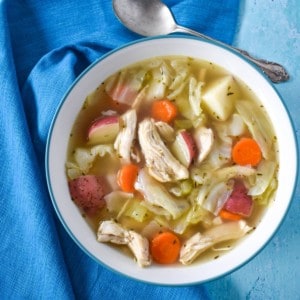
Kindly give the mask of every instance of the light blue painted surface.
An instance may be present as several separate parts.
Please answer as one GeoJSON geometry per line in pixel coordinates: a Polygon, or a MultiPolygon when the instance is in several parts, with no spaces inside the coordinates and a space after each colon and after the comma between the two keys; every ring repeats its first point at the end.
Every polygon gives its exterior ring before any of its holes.
{"type": "MultiPolygon", "coordinates": [[[[291,207],[280,229],[270,242],[253,260],[235,272],[221,279],[206,284],[208,299],[256,299],[260,300],[275,299],[300,299],[300,185],[299,179],[291,207]]],[[[239,28],[236,36],[235,45],[250,52],[258,57],[276,61],[284,65],[292,78],[288,82],[275,85],[275,87],[281,95],[291,115],[299,142],[300,118],[300,2],[296,0],[243,0],[242,2],[239,28]]],[[[281,163],[289,163],[288,156],[286,161],[281,163]]]]}

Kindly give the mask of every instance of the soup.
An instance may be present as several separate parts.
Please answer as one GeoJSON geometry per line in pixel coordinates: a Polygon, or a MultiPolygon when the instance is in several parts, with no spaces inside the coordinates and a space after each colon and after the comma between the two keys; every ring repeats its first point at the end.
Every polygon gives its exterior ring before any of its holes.
{"type": "Polygon", "coordinates": [[[76,119],[70,136],[66,166],[66,173],[71,197],[93,229],[99,242],[108,242],[133,256],[141,267],[154,263],[163,264],[180,263],[187,265],[208,257],[216,257],[234,247],[234,243],[256,228],[263,213],[273,198],[277,188],[278,152],[275,132],[264,108],[256,97],[246,85],[227,71],[209,62],[182,56],[154,57],[153,58],[131,65],[107,78],[97,89],[88,95],[76,119]]]}

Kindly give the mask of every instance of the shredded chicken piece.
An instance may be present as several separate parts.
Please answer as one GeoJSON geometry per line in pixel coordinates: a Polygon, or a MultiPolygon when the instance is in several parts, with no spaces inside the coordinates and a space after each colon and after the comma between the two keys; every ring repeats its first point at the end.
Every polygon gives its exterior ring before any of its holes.
{"type": "Polygon", "coordinates": [[[97,240],[100,242],[109,242],[117,244],[127,245],[131,250],[135,257],[139,266],[143,267],[151,264],[151,261],[149,251],[149,243],[147,239],[141,235],[132,230],[128,230],[124,228],[119,224],[112,220],[108,220],[100,223],[97,234],[97,240]]]}
{"type": "Polygon", "coordinates": [[[191,264],[199,255],[216,244],[225,241],[238,239],[244,236],[248,232],[253,228],[251,226],[250,228],[244,220],[240,220],[221,224],[214,227],[208,230],[202,234],[199,231],[186,241],[183,245],[180,252],[180,257],[179,261],[185,265],[191,264]]]}
{"type": "Polygon", "coordinates": [[[97,236],[97,240],[100,242],[109,242],[117,244],[126,244],[128,243],[128,239],[127,230],[126,230],[119,224],[114,221],[111,220],[107,221],[102,221],[98,229],[97,236]]]}
{"type": "Polygon", "coordinates": [[[165,145],[158,132],[156,128],[154,120],[147,118],[142,121],[139,126],[138,135],[140,144],[145,157],[146,162],[150,175],[156,179],[161,182],[167,182],[185,179],[188,178],[189,174],[187,168],[180,163],[171,153],[165,145]]]}
{"type": "Polygon", "coordinates": [[[130,248],[137,260],[138,265],[142,267],[147,266],[151,264],[151,261],[149,253],[149,244],[148,239],[147,239],[141,235],[132,230],[128,231],[128,247],[130,248]]]}
{"type": "Polygon", "coordinates": [[[130,109],[132,110],[129,110],[120,117],[121,125],[122,130],[121,130],[116,138],[114,145],[114,148],[117,152],[119,156],[124,162],[128,163],[131,161],[131,157],[136,159],[136,157],[133,151],[133,143],[136,136],[137,115],[135,109],[130,109]]]}
{"type": "Polygon", "coordinates": [[[194,138],[197,148],[199,152],[197,159],[197,163],[199,164],[200,163],[207,157],[211,150],[214,142],[214,136],[213,132],[211,128],[202,127],[198,127],[200,128],[197,128],[194,134],[194,138]]]}

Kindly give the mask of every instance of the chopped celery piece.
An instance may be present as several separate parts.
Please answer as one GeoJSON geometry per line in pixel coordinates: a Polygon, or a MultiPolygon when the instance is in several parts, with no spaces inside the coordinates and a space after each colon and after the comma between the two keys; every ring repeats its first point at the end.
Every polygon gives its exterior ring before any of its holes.
{"type": "Polygon", "coordinates": [[[172,223],[172,227],[171,229],[175,232],[179,234],[183,234],[187,229],[189,227],[196,224],[200,223],[204,225],[208,225],[211,224],[213,218],[213,214],[212,214],[208,211],[202,207],[202,205],[198,202],[199,190],[200,189],[193,189],[189,197],[191,204],[191,206],[189,210],[183,214],[180,218],[176,220],[172,223]]]}
{"type": "Polygon", "coordinates": [[[143,222],[147,217],[148,215],[148,211],[146,207],[142,205],[141,206],[140,200],[132,199],[131,199],[129,204],[127,206],[124,215],[132,218],[139,222],[143,222]]]}
{"type": "Polygon", "coordinates": [[[179,183],[180,184],[172,187],[171,187],[169,191],[174,195],[178,197],[185,196],[189,195],[192,191],[193,189],[193,182],[190,178],[179,183]]]}
{"type": "Polygon", "coordinates": [[[174,125],[176,129],[189,129],[193,128],[193,124],[191,120],[185,119],[177,119],[174,121],[174,125]]]}
{"type": "Polygon", "coordinates": [[[180,184],[180,186],[182,193],[183,196],[186,195],[190,194],[193,188],[193,183],[191,179],[189,179],[182,181],[180,184]]]}

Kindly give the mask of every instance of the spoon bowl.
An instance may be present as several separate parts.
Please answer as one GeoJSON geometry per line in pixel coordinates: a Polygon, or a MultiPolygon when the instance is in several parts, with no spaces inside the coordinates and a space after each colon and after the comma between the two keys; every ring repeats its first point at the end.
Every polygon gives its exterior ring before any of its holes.
{"type": "Polygon", "coordinates": [[[188,28],[178,25],[170,9],[163,3],[159,0],[113,0],[113,8],[116,15],[120,21],[122,23],[129,29],[134,32],[143,36],[149,36],[164,35],[176,32],[181,32],[191,34],[207,40],[213,41],[223,46],[225,46],[239,53],[258,66],[269,78],[272,82],[277,83],[286,81],[289,79],[289,75],[283,66],[277,63],[252,57],[247,51],[225,44],[203,34],[188,28]]]}
{"type": "Polygon", "coordinates": [[[125,0],[126,1],[113,1],[113,8],[116,15],[123,24],[130,30],[143,36],[148,36],[165,35],[176,31],[177,25],[173,16],[171,12],[166,5],[165,5],[160,1],[145,1],[133,0],[129,1],[125,0]]]}

